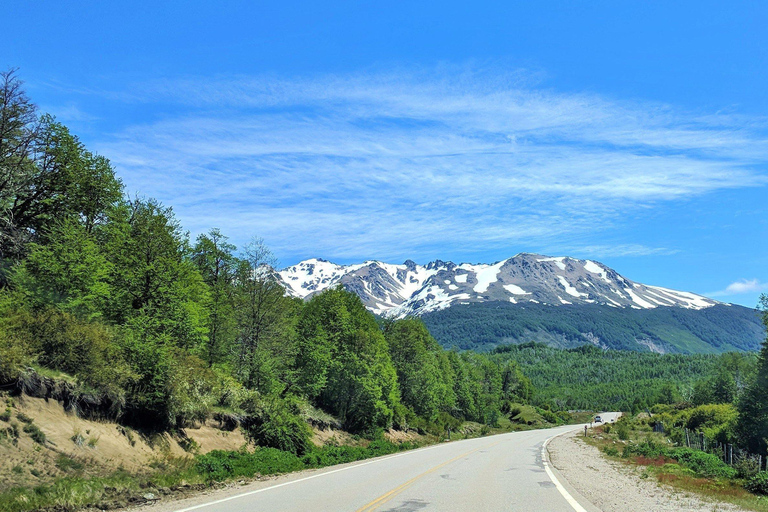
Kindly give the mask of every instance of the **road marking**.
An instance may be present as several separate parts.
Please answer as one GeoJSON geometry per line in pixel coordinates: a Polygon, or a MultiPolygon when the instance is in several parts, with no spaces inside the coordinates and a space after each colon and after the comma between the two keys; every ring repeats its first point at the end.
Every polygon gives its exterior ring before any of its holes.
{"type": "Polygon", "coordinates": [[[542,446],[542,461],[546,472],[561,494],[576,512],[587,512],[564,487],[556,477],[550,467],[548,461],[547,446],[551,440],[563,434],[558,434],[547,439],[542,446]]]}
{"type": "Polygon", "coordinates": [[[499,444],[504,441],[499,441],[489,446],[482,446],[453,458],[434,467],[420,474],[408,481],[395,488],[359,509],[355,512],[369,512],[374,510],[385,503],[389,501],[405,490],[418,480],[423,477],[449,464],[485,448],[490,448],[499,444]]]}
{"type": "Polygon", "coordinates": [[[278,488],[302,482],[316,478],[332,474],[367,465],[376,463],[406,455],[442,446],[440,443],[419,449],[405,451],[401,453],[383,457],[338,469],[317,474],[291,481],[256,490],[243,493],[203,504],[176,510],[173,512],[188,512],[220,504],[226,502],[278,488]]]}

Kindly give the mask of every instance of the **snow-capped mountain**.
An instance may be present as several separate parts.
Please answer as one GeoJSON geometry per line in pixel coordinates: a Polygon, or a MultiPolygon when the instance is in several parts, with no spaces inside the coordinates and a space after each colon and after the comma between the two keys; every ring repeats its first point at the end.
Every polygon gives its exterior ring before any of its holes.
{"type": "Polygon", "coordinates": [[[721,303],[696,294],[637,283],[622,276],[612,269],[596,261],[523,253],[493,264],[458,264],[437,260],[422,266],[409,260],[400,265],[371,261],[360,264],[343,266],[319,259],[310,259],[280,271],[279,275],[289,294],[304,298],[339,283],[349,290],[359,295],[369,310],[380,315],[399,317],[429,313],[462,303],[496,301],[519,303],[531,302],[556,306],[568,304],[597,304],[620,308],[649,309],[660,307],[679,307],[691,309],[702,309],[721,303]]]}

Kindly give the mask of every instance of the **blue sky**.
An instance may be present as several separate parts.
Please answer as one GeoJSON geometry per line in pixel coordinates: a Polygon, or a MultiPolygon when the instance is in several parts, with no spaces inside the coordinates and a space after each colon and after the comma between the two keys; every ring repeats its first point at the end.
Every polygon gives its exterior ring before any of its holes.
{"type": "Polygon", "coordinates": [[[73,129],[89,147],[109,157],[131,193],[156,197],[170,205],[193,236],[216,225],[239,245],[255,234],[264,238],[284,266],[314,256],[345,263],[368,259],[494,262],[524,251],[598,259],[635,281],[701,293],[752,307],[768,288],[768,32],[768,4],[761,2],[567,2],[218,2],[55,2],[42,0],[5,5],[0,67],[17,67],[33,100],[73,129]]]}

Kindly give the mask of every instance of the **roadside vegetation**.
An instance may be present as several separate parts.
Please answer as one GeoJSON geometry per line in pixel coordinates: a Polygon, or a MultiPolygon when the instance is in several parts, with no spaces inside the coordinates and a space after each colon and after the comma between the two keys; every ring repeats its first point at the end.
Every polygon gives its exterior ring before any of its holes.
{"type": "MultiPolygon", "coordinates": [[[[768,437],[768,339],[753,365],[748,367],[723,365],[711,376],[694,383],[686,401],[678,394],[665,393],[678,400],[664,400],[651,406],[647,412],[624,416],[617,423],[596,426],[588,438],[589,442],[599,447],[607,456],[634,464],[642,468],[641,478],[653,477],[664,483],[686,491],[693,491],[757,511],[768,511],[768,470],[766,461],[768,437]]],[[[761,298],[764,322],[768,328],[768,295],[761,298]]]]}

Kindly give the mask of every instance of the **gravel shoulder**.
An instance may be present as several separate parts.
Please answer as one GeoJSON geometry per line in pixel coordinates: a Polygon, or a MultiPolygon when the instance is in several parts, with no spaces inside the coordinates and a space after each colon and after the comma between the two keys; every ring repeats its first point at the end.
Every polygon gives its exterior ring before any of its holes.
{"type": "Polygon", "coordinates": [[[716,502],[662,485],[652,479],[641,479],[639,470],[631,466],[608,460],[602,456],[598,449],[585,443],[578,438],[579,430],[552,439],[548,446],[550,462],[573,488],[603,512],[625,512],[630,511],[657,512],[741,511],[745,510],[731,504],[716,502]]]}

